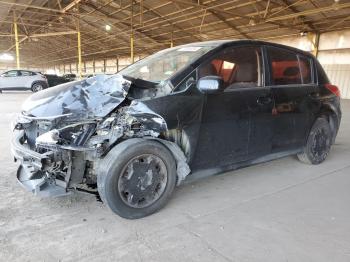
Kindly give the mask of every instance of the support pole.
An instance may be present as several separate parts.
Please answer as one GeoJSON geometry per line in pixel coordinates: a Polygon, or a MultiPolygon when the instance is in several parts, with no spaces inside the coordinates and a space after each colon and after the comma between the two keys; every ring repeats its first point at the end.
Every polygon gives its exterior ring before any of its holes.
{"type": "Polygon", "coordinates": [[[140,0],[140,26],[143,27],[144,26],[143,13],[144,12],[143,8],[144,4],[143,6],[143,0],[140,0]]]}
{"type": "Polygon", "coordinates": [[[78,73],[80,80],[82,77],[82,65],[81,48],[81,37],[79,23],[78,21],[78,30],[77,34],[78,42],[78,73]]]}
{"type": "MultiPolygon", "coordinates": [[[[77,33],[78,51],[78,76],[80,80],[82,77],[82,64],[81,47],[81,41],[80,24],[80,20],[78,16],[77,21],[77,33]]],[[[77,12],[79,15],[79,5],[77,5],[77,12]]],[[[79,3],[79,1],[76,2],[79,3]]]]}
{"type": "Polygon", "coordinates": [[[171,34],[171,38],[170,47],[172,48],[174,46],[173,43],[173,30],[172,28],[171,34]]]}
{"type": "Polygon", "coordinates": [[[134,63],[134,37],[133,33],[131,33],[130,42],[130,51],[131,63],[134,63]]]}
{"type": "Polygon", "coordinates": [[[316,58],[318,57],[319,50],[319,46],[320,34],[318,31],[315,35],[314,49],[313,53],[316,58]]]}
{"type": "Polygon", "coordinates": [[[19,48],[18,31],[17,25],[17,21],[14,13],[14,25],[15,39],[16,55],[16,61],[17,69],[20,69],[20,65],[19,48]]]}
{"type": "Polygon", "coordinates": [[[134,40],[133,23],[133,14],[134,16],[133,11],[134,11],[133,8],[134,1],[132,0],[131,1],[131,17],[130,15],[131,26],[130,43],[130,53],[131,63],[134,63],[134,40]]]}

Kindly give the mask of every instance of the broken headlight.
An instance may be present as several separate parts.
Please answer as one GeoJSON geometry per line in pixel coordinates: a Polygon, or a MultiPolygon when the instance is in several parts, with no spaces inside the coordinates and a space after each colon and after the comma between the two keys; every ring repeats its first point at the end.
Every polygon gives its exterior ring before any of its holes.
{"type": "Polygon", "coordinates": [[[59,139],[59,131],[56,129],[54,129],[44,133],[36,138],[36,145],[53,145],[58,143],[59,139]]]}
{"type": "Polygon", "coordinates": [[[15,130],[15,129],[19,130],[23,129],[24,126],[28,125],[33,121],[30,119],[25,117],[21,114],[19,114],[13,119],[12,120],[10,124],[11,130],[15,130]]]}
{"type": "Polygon", "coordinates": [[[42,134],[36,138],[36,145],[53,145],[57,144],[62,145],[71,145],[80,146],[84,145],[88,138],[91,136],[95,129],[95,123],[90,123],[80,124],[76,124],[70,125],[60,129],[54,129],[42,134]]]}

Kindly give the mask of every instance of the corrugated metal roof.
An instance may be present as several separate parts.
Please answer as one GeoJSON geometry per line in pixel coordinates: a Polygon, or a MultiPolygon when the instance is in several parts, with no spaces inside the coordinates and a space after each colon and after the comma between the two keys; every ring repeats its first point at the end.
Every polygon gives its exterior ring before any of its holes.
{"type": "Polygon", "coordinates": [[[269,39],[277,37],[297,35],[304,31],[309,32],[323,32],[341,29],[350,28],[350,2],[341,0],[337,3],[333,0],[256,0],[252,1],[238,0],[225,1],[221,0],[199,0],[195,1],[183,0],[121,0],[117,1],[107,0],[24,0],[18,1],[12,0],[0,0],[0,52],[14,51],[13,20],[14,14],[18,23],[21,42],[21,60],[33,63],[64,63],[76,60],[76,52],[77,40],[76,34],[69,34],[43,37],[39,36],[46,33],[63,32],[77,30],[78,19],[82,36],[83,59],[114,57],[130,53],[130,37],[132,30],[135,38],[135,54],[147,54],[170,46],[171,40],[176,45],[199,41],[218,39],[248,38],[253,39],[269,39]],[[106,31],[105,25],[110,25],[111,30],[106,31]]]}

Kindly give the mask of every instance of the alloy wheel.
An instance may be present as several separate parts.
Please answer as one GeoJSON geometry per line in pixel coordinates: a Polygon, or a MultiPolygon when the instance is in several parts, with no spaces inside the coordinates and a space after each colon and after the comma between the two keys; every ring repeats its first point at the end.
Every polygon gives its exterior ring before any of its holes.
{"type": "Polygon", "coordinates": [[[165,190],[167,183],[167,169],[163,160],[158,156],[151,154],[143,154],[130,160],[123,169],[118,181],[118,192],[123,202],[129,206],[135,208],[142,208],[150,206],[159,199],[165,190]]]}

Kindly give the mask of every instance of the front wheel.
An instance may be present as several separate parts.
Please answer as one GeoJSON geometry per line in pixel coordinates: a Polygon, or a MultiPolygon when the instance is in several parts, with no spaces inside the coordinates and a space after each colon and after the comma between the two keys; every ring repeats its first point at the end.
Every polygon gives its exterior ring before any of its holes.
{"type": "Polygon", "coordinates": [[[325,160],[329,153],[332,141],[332,133],[331,128],[328,121],[324,117],[317,118],[312,127],[308,137],[307,142],[302,152],[297,155],[300,161],[309,164],[314,164],[314,165],[322,163],[325,160]]]}
{"type": "Polygon", "coordinates": [[[176,164],[171,152],[159,142],[150,140],[136,139],[137,140],[126,141],[114,147],[100,163],[98,171],[98,190],[102,200],[113,212],[124,218],[132,219],[141,218],[156,212],[166,204],[172,193],[176,184],[176,164]]]}

